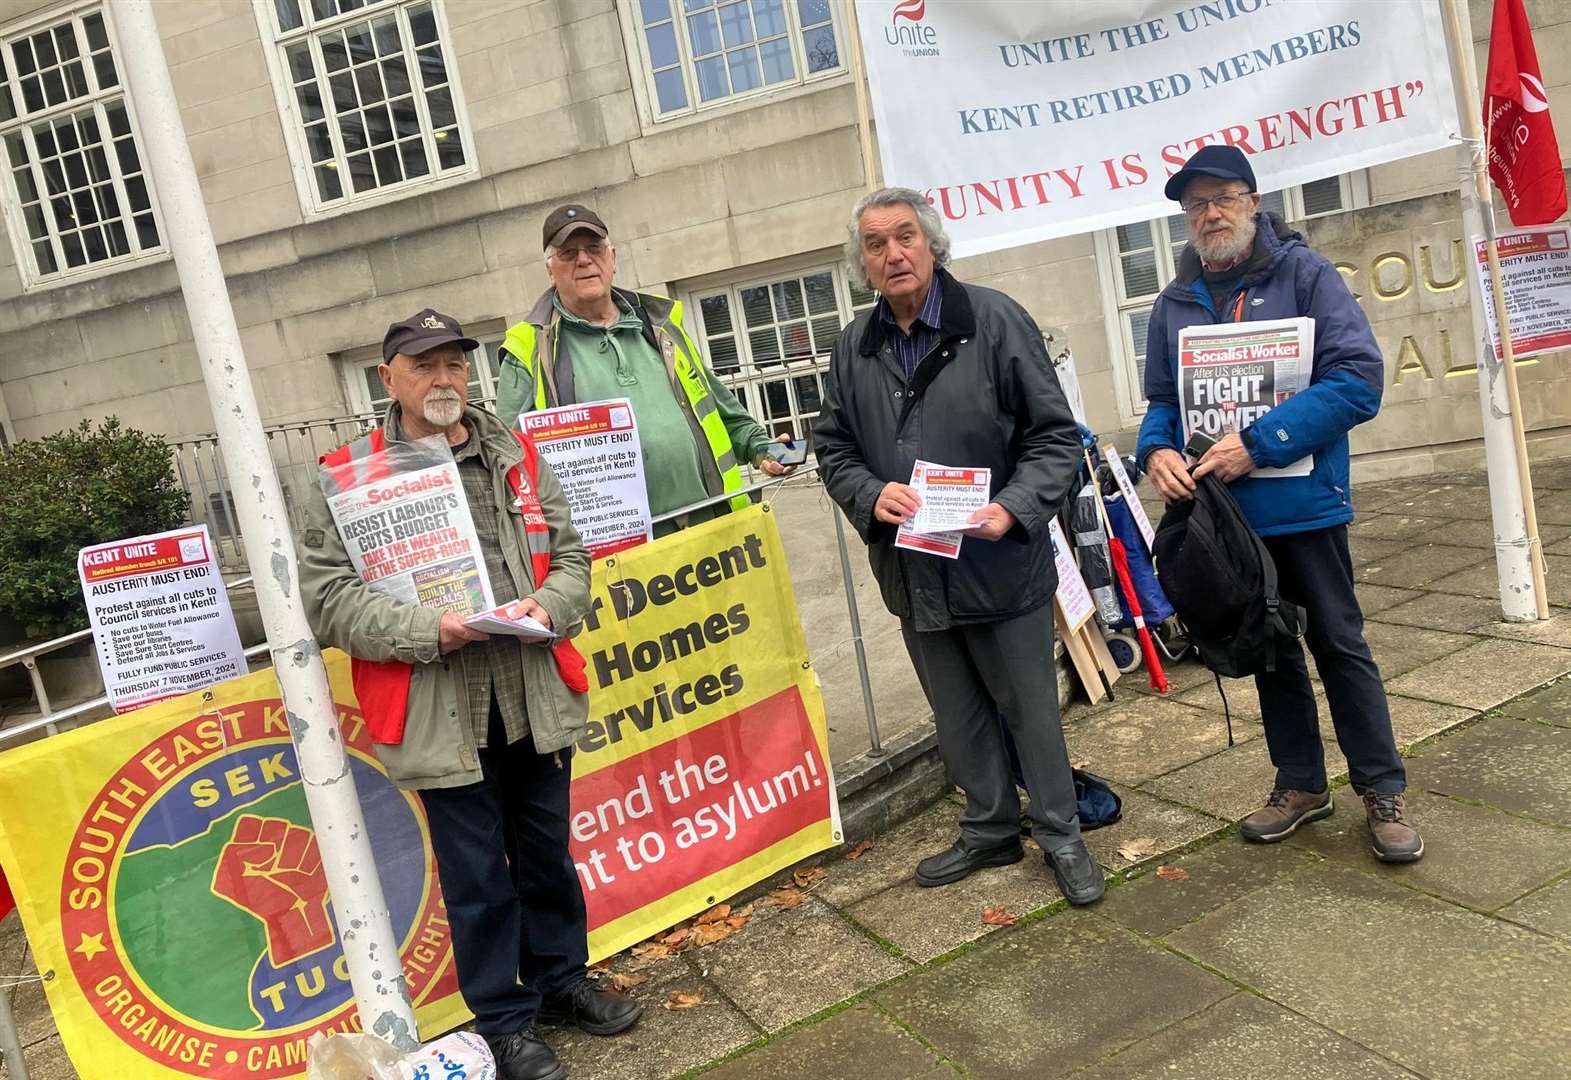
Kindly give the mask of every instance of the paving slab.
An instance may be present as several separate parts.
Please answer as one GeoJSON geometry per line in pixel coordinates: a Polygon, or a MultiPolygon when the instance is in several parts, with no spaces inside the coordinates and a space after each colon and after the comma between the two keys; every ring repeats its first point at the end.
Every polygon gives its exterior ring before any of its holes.
{"type": "Polygon", "coordinates": [[[1476,710],[1463,706],[1457,706],[1388,694],[1387,702],[1397,746],[1402,749],[1457,726],[1477,715],[1476,710]]]}
{"type": "Polygon", "coordinates": [[[1556,935],[1571,943],[1571,876],[1558,881],[1523,898],[1501,910],[1498,914],[1502,917],[1524,924],[1542,932],[1556,935]]]}
{"type": "MultiPolygon", "coordinates": [[[[19,1041],[24,1048],[56,1035],[57,1031],[41,981],[29,981],[12,988],[11,1004],[19,1041]]],[[[28,978],[38,974],[32,950],[28,948],[24,950],[19,970],[8,973],[28,978]]]]}
{"type": "MultiPolygon", "coordinates": [[[[1192,655],[1178,661],[1164,661],[1164,675],[1171,695],[1212,680],[1212,674],[1192,655]]],[[[1152,696],[1163,696],[1150,687],[1147,675],[1143,669],[1123,677],[1114,687],[1121,700],[1128,690],[1152,696]]]]}
{"type": "Polygon", "coordinates": [[[24,957],[28,945],[17,910],[13,909],[4,919],[0,919],[0,979],[21,973],[24,957]]]}
{"type": "MultiPolygon", "coordinates": [[[[1499,596],[1499,587],[1496,561],[1491,557],[1487,561],[1432,581],[1426,588],[1438,591],[1449,592],[1484,598],[1495,598],[1499,596]]],[[[1554,583],[1571,581],[1571,555],[1556,554],[1545,552],[1547,581],[1552,589],[1554,583]]]]}
{"type": "MultiPolygon", "coordinates": [[[[1400,626],[1378,621],[1368,621],[1365,625],[1365,636],[1383,678],[1389,679],[1456,652],[1476,642],[1463,634],[1412,626],[1400,626]]],[[[1319,673],[1311,658],[1310,671],[1318,682],[1319,673]]]]}
{"type": "Polygon", "coordinates": [[[885,1013],[874,1005],[863,1003],[746,1054],[704,1074],[705,1080],[818,1080],[854,1076],[866,1080],[904,1080],[943,1075],[937,1057],[912,1036],[895,1025],[885,1013]]]}
{"type": "Polygon", "coordinates": [[[1503,613],[1498,599],[1489,599],[1450,593],[1415,593],[1416,598],[1375,611],[1365,610],[1366,619],[1383,623],[1422,628],[1441,628],[1455,632],[1463,632],[1499,619],[1503,613]]]}
{"type": "MultiPolygon", "coordinates": [[[[1222,687],[1225,694],[1225,707],[1233,718],[1235,737],[1244,734],[1239,722],[1240,718],[1259,721],[1261,713],[1253,678],[1222,679],[1222,687]]],[[[1189,689],[1180,692],[1175,695],[1177,701],[1199,708],[1221,720],[1225,714],[1223,696],[1219,693],[1214,679],[1209,679],[1189,689]]],[[[1219,732],[1222,745],[1226,745],[1225,725],[1219,732]]]]}
{"type": "Polygon", "coordinates": [[[1571,1055],[1571,1029],[1564,1021],[1571,1009],[1571,947],[1343,866],[1310,867],[1253,893],[1168,937],[1168,944],[1261,992],[1264,996],[1434,1080],[1562,1080],[1571,1055]]]}
{"type": "MultiPolygon", "coordinates": [[[[1264,738],[1237,745],[1209,758],[1146,783],[1143,788],[1165,799],[1196,808],[1227,822],[1234,822],[1260,808],[1275,782],[1276,768],[1271,762],[1264,738]]],[[[1330,722],[1322,721],[1322,737],[1328,778],[1333,782],[1347,774],[1347,765],[1334,741],[1328,741],[1330,722]]]]}
{"type": "MultiPolygon", "coordinates": [[[[79,1074],[65,1052],[61,1038],[57,1034],[24,1048],[23,1058],[31,1080],[79,1080],[79,1074]]],[[[10,1075],[0,1064],[0,1078],[10,1075]]]]}
{"type": "Polygon", "coordinates": [[[1366,617],[1406,602],[1421,598],[1427,594],[1419,590],[1408,589],[1358,582],[1355,586],[1355,593],[1362,611],[1366,617]]]}
{"type": "Polygon", "coordinates": [[[1200,1010],[1234,992],[1226,982],[1091,914],[1074,912],[1016,929],[949,963],[921,973],[875,995],[880,1004],[976,1080],[1048,1080],[1093,1062],[1200,1010]]]}
{"type": "Polygon", "coordinates": [[[1353,565],[1357,567],[1395,555],[1411,545],[1405,540],[1384,539],[1360,534],[1349,536],[1350,555],[1353,565]]]}
{"type": "Polygon", "coordinates": [[[1562,727],[1571,727],[1571,678],[1563,678],[1551,684],[1500,706],[1499,711],[1506,715],[1547,723],[1562,727]]]}
{"type": "Polygon", "coordinates": [[[1350,542],[1356,538],[1403,541],[1425,538],[1441,539],[1440,535],[1451,523],[1448,519],[1437,517],[1426,517],[1412,514],[1379,512],[1359,516],[1349,527],[1350,542]]]}
{"type": "Polygon", "coordinates": [[[1373,856],[1362,801],[1349,791],[1339,792],[1333,817],[1303,827],[1288,841],[1336,862],[1386,878],[1478,910],[1495,911],[1571,869],[1571,831],[1530,821],[1489,808],[1468,805],[1414,791],[1407,802],[1411,823],[1420,830],[1425,842],[1425,856],[1417,863],[1401,865],[1380,864],[1373,856]]]}
{"type": "Polygon", "coordinates": [[[1540,489],[1571,489],[1571,458],[1562,458],[1543,460],[1534,460],[1531,464],[1531,473],[1535,492],[1540,489]]]}
{"type": "Polygon", "coordinates": [[[1571,648],[1571,613],[1562,612],[1558,609],[1551,608],[1552,614],[1549,619],[1530,622],[1492,622],[1471,629],[1472,634],[1555,646],[1561,648],[1571,648]]]}
{"type": "Polygon", "coordinates": [[[1082,833],[1090,853],[1103,867],[1111,871],[1119,871],[1191,843],[1224,827],[1225,823],[1219,819],[1141,791],[1114,784],[1114,788],[1122,802],[1122,818],[1115,824],[1082,833]],[[1156,848],[1153,855],[1130,859],[1117,850],[1138,839],[1151,840],[1156,848]]]}
{"type": "Polygon", "coordinates": [[[910,966],[868,939],[829,906],[812,899],[794,910],[778,910],[761,904],[751,922],[732,938],[691,954],[691,960],[757,1027],[771,1033],[910,970],[910,966]]]}
{"type": "Polygon", "coordinates": [[[541,1031],[577,1080],[629,1080],[634,1077],[652,1079],[672,1076],[726,1055],[760,1038],[760,1032],[686,963],[662,964],[649,970],[650,980],[632,992],[646,1007],[639,1024],[624,1034],[607,1038],[590,1036],[569,1027],[545,1027],[541,1031]],[[703,994],[705,1003],[681,1010],[667,1010],[659,1005],[674,990],[703,994]]]}
{"type": "Polygon", "coordinates": [[[1085,763],[1091,771],[1113,780],[1135,784],[1217,752],[1219,731],[1223,731],[1223,719],[1175,699],[1123,694],[1117,700],[1077,714],[1063,729],[1072,761],[1085,763]]]}
{"type": "Polygon", "coordinates": [[[1322,860],[1311,852],[1287,844],[1253,845],[1234,835],[1198,851],[1162,862],[1185,870],[1190,878],[1179,882],[1160,878],[1153,869],[1109,892],[1102,902],[1093,909],[1097,915],[1149,936],[1161,938],[1250,893],[1322,860]]]}
{"type": "Polygon", "coordinates": [[[818,897],[835,906],[844,907],[910,879],[918,862],[949,847],[957,839],[960,804],[945,797],[926,810],[889,831],[873,838],[873,846],[855,860],[840,858],[822,864],[828,872],[828,878],[814,890],[818,897]]]}
{"type": "Polygon", "coordinates": [[[1403,548],[1400,552],[1355,568],[1355,577],[1358,581],[1412,589],[1422,589],[1438,579],[1481,562],[1485,555],[1478,549],[1434,543],[1426,543],[1403,548]]]}
{"type": "Polygon", "coordinates": [[[1290,1077],[1297,1080],[1415,1080],[1412,1072],[1277,1005],[1245,993],[1238,993],[1120,1052],[1098,1066],[1074,1073],[1074,1080],[1258,1080],[1262,1077],[1290,1077]]]}
{"type": "Polygon", "coordinates": [[[1541,526],[1551,524],[1571,524],[1571,491],[1561,490],[1551,492],[1535,499],[1538,520],[1541,526]]]}
{"type": "Polygon", "coordinates": [[[1427,486],[1420,484],[1415,485],[1401,498],[1380,504],[1380,512],[1449,519],[1488,518],[1490,513],[1489,493],[1485,484],[1460,482],[1449,473],[1443,478],[1431,477],[1427,486]]]}
{"type": "Polygon", "coordinates": [[[1388,681],[1387,691],[1401,695],[1469,707],[1478,710],[1493,708],[1571,670],[1571,650],[1506,640],[1486,640],[1388,681]]]}
{"type": "Polygon", "coordinates": [[[1571,730],[1508,717],[1490,717],[1438,742],[1408,760],[1409,787],[1465,799],[1559,825],[1571,826],[1571,730]]]}
{"type": "Polygon", "coordinates": [[[1436,498],[1452,490],[1473,485],[1455,483],[1452,473],[1441,477],[1432,475],[1388,481],[1370,485],[1354,485],[1353,496],[1355,510],[1360,517],[1375,512],[1398,515],[1449,518],[1457,515],[1444,512],[1443,499],[1436,498]]]}

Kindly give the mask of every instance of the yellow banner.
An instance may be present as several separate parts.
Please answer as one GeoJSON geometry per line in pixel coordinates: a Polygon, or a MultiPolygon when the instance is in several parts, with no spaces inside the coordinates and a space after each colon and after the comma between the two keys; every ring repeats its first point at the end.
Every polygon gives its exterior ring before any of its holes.
{"type": "Polygon", "coordinates": [[[811,665],[775,517],[768,506],[755,506],[595,562],[592,618],[576,641],[589,666],[590,728],[576,746],[570,843],[586,899],[592,960],[614,953],[842,839],[828,755],[826,723],[815,671],[811,665]]]}
{"type": "MultiPolygon", "coordinates": [[[[355,1030],[360,1023],[277,685],[271,672],[261,672],[0,754],[0,850],[65,1048],[84,1078],[278,1078],[303,1076],[307,1040],[313,1032],[355,1030]]],[[[377,763],[351,689],[347,656],[326,653],[333,695],[422,1032],[429,1039],[468,1018],[456,991],[446,917],[420,800],[395,788],[377,763]]]]}

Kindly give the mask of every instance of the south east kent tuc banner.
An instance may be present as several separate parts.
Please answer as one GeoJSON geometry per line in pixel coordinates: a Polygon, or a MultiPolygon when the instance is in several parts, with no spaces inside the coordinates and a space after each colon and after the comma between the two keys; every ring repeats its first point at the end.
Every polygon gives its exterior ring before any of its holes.
{"type": "Polygon", "coordinates": [[[1249,155],[1263,190],[1276,190],[1450,145],[1457,123],[1439,4],[1429,0],[1099,0],[1093,3],[1032,3],[1019,0],[856,0],[886,182],[923,191],[946,221],[957,255],[968,255],[1172,214],[1162,186],[1190,155],[1207,144],[1233,144],[1249,155]]]}
{"type": "MultiPolygon", "coordinates": [[[[82,1077],[139,1080],[303,1077],[310,1034],[359,1029],[342,944],[276,681],[266,670],[0,754],[0,861],[11,884],[64,1047],[82,1077]]],[[[350,684],[348,657],[332,650],[324,654],[339,721],[422,1034],[428,1040],[468,1018],[456,985],[444,902],[418,796],[397,790],[378,765],[350,684]]]]}

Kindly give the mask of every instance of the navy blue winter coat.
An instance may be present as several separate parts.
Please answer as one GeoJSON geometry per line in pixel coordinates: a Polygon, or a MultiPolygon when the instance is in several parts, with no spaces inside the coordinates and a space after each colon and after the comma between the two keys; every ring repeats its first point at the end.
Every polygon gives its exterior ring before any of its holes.
{"type": "Polygon", "coordinates": [[[1297,533],[1348,523],[1353,517],[1349,478],[1349,431],[1378,413],[1384,381],[1384,361],[1367,319],[1337,270],[1273,214],[1258,214],[1256,249],[1270,252],[1269,262],[1244,276],[1220,315],[1215,308],[1192,244],[1183,249],[1176,277],[1160,294],[1150,316],[1143,389],[1149,406],[1140,430],[1136,458],[1143,466],[1149,453],[1160,448],[1183,448],[1176,379],[1180,329],[1229,320],[1243,291],[1242,319],[1252,321],[1308,316],[1315,319],[1315,352],[1310,385],[1239,433],[1257,467],[1282,467],[1313,453],[1311,476],[1263,479],[1245,476],[1229,486],[1250,523],[1263,536],[1297,533]]]}

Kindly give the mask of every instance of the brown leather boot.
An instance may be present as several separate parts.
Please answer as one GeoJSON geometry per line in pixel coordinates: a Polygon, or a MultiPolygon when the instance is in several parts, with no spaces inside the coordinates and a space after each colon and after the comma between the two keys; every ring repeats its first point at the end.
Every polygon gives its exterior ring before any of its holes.
{"type": "Polygon", "coordinates": [[[1373,850],[1379,861],[1393,863],[1415,862],[1423,856],[1424,846],[1421,835],[1405,821],[1405,800],[1402,794],[1365,793],[1362,797],[1366,811],[1368,825],[1373,841],[1373,850]]]}
{"type": "Polygon", "coordinates": [[[1272,843],[1286,839],[1302,824],[1330,816],[1335,809],[1329,789],[1316,793],[1289,789],[1275,788],[1270,792],[1265,806],[1244,818],[1241,823],[1241,833],[1246,840],[1261,843],[1272,843]]]}

